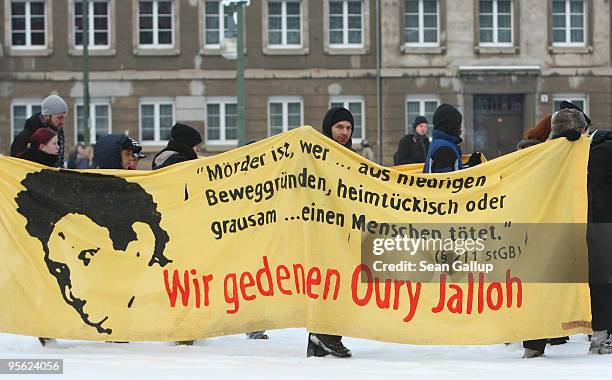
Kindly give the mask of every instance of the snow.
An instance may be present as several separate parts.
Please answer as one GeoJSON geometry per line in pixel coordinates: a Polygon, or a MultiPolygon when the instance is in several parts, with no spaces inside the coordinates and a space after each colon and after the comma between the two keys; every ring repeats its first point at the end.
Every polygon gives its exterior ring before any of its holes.
{"type": "MultiPolygon", "coordinates": [[[[409,379],[413,378],[442,379],[490,379],[501,380],[522,378],[526,380],[531,378],[560,380],[565,379],[608,378],[612,368],[612,355],[587,355],[588,341],[585,335],[572,336],[569,343],[561,346],[547,346],[545,358],[521,359],[522,347],[519,343],[485,346],[422,346],[394,344],[358,339],[346,338],[342,341],[354,352],[351,359],[305,357],[306,332],[303,328],[269,331],[270,340],[247,340],[243,334],[202,340],[191,346],[177,346],[164,342],[118,344],[94,342],[61,340],[46,347],[40,347],[37,338],[0,333],[0,358],[30,358],[64,359],[64,374],[57,377],[64,379],[209,379],[303,379],[409,379]]],[[[1,379],[15,377],[19,379],[40,379],[42,375],[0,375],[1,379]]]]}

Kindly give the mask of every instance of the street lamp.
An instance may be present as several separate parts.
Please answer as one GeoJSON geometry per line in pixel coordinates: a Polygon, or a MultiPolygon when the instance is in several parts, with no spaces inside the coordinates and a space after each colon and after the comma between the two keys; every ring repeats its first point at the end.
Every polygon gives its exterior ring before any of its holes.
{"type": "Polygon", "coordinates": [[[236,60],[236,84],[238,121],[238,143],[240,147],[246,143],[246,128],[245,124],[246,116],[246,104],[245,89],[244,68],[245,64],[244,55],[244,8],[249,5],[249,0],[225,0],[224,5],[228,12],[232,16],[235,12],[237,16],[234,40],[231,36],[223,39],[222,48],[222,56],[227,59],[236,60]]]}

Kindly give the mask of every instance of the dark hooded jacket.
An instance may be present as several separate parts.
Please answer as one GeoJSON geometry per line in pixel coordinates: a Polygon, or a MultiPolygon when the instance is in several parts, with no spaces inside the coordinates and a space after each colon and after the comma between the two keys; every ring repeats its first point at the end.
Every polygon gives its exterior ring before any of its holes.
{"type": "Polygon", "coordinates": [[[430,142],[427,136],[421,136],[414,134],[408,134],[401,138],[399,142],[397,151],[394,155],[394,165],[399,165],[415,163],[424,163],[430,144],[430,142]]]}
{"type": "Polygon", "coordinates": [[[152,165],[152,170],[160,169],[177,163],[197,159],[197,155],[192,148],[185,144],[173,139],[169,141],[167,147],[161,151],[154,157],[152,165]]]}
{"type": "Polygon", "coordinates": [[[11,146],[11,156],[18,157],[23,154],[24,154],[28,147],[31,138],[35,131],[40,128],[44,128],[48,127],[57,133],[58,139],[59,153],[56,157],[56,162],[52,165],[48,165],[55,167],[63,167],[64,159],[64,153],[65,145],[63,129],[45,125],[42,121],[40,113],[36,113],[26,120],[24,128],[15,138],[11,146]]]}
{"type": "Polygon", "coordinates": [[[94,155],[93,160],[95,168],[106,169],[123,169],[121,152],[126,143],[126,140],[130,138],[124,134],[109,134],[98,139],[98,140],[94,148],[94,155]]]}
{"type": "Polygon", "coordinates": [[[55,167],[56,165],[58,156],[49,154],[35,148],[29,147],[18,157],[32,162],[40,163],[39,164],[51,167],[55,167]]]}
{"type": "Polygon", "coordinates": [[[351,130],[351,136],[347,142],[344,146],[347,148],[352,149],[352,135],[354,131],[354,121],[352,115],[348,109],[341,107],[336,107],[329,110],[326,114],[324,118],[322,126],[322,130],[323,134],[333,140],[331,129],[336,122],[345,120],[350,122],[353,127],[351,130]],[[348,113],[348,117],[339,119],[337,117],[341,114],[345,114],[348,113]]]}
{"type": "Polygon", "coordinates": [[[433,119],[434,129],[432,135],[432,139],[423,169],[425,173],[439,173],[450,172],[462,169],[461,152],[459,145],[462,141],[460,137],[461,131],[462,116],[456,108],[447,104],[443,104],[438,107],[434,113],[433,119]]]}

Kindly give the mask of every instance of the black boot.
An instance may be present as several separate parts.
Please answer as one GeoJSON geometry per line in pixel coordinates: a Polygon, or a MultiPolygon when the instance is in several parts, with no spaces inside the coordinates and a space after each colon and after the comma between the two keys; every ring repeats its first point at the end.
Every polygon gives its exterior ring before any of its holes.
{"type": "Polygon", "coordinates": [[[194,340],[188,340],[184,341],[177,341],[174,343],[178,346],[183,346],[181,345],[188,346],[192,346],[194,344],[194,340]]]}
{"type": "Polygon", "coordinates": [[[561,345],[566,343],[569,341],[569,337],[567,336],[563,337],[555,338],[548,339],[548,343],[553,346],[556,345],[561,345]]]}
{"type": "Polygon", "coordinates": [[[43,347],[46,346],[47,343],[56,341],[52,338],[39,337],[38,339],[40,343],[43,347]]]}
{"type": "Polygon", "coordinates": [[[351,351],[343,345],[341,340],[342,338],[341,336],[322,334],[318,334],[314,333],[309,335],[309,340],[317,346],[321,348],[327,353],[331,354],[338,357],[345,358],[351,357],[352,355],[351,351]]]}
{"type": "Polygon", "coordinates": [[[328,355],[328,353],[321,347],[315,344],[311,339],[312,333],[309,333],[308,338],[307,353],[307,357],[323,357],[328,355]]]}

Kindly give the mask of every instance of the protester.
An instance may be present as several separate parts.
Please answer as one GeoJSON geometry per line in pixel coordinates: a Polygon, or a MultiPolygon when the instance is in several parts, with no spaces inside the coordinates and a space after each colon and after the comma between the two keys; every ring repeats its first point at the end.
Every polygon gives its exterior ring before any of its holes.
{"type": "Polygon", "coordinates": [[[52,130],[48,128],[40,128],[32,134],[30,141],[30,147],[25,150],[19,157],[20,158],[43,165],[52,167],[56,165],[57,161],[57,157],[59,150],[57,134],[52,130]]]}
{"type": "Polygon", "coordinates": [[[40,128],[50,128],[57,134],[59,150],[54,167],[64,167],[64,136],[63,127],[68,108],[64,100],[60,97],[56,95],[51,95],[44,99],[41,105],[41,112],[33,115],[26,120],[24,128],[15,138],[11,146],[11,156],[17,157],[24,152],[27,148],[35,131],[40,128]]]}
{"type": "Polygon", "coordinates": [[[132,170],[136,169],[139,159],[146,157],[142,152],[142,147],[134,140],[123,134],[110,134],[99,138],[94,148],[94,154],[93,159],[95,168],[106,169],[117,169],[132,170]]]}
{"type": "Polygon", "coordinates": [[[400,139],[396,153],[394,155],[394,165],[399,165],[415,163],[424,163],[430,144],[429,138],[427,137],[428,121],[425,116],[417,116],[412,125],[415,134],[408,134],[400,139]]]}
{"type": "Polygon", "coordinates": [[[177,163],[197,159],[197,153],[199,149],[199,145],[202,141],[202,137],[198,131],[192,127],[181,123],[177,123],[172,127],[171,134],[171,138],[166,147],[155,156],[152,163],[152,169],[155,170],[177,163]]]}
{"type": "Polygon", "coordinates": [[[370,161],[374,161],[374,152],[370,145],[369,141],[366,139],[364,139],[361,144],[362,147],[361,151],[361,155],[365,158],[370,161]]]}
{"type": "Polygon", "coordinates": [[[76,146],[74,150],[70,155],[67,162],[67,169],[89,169],[91,166],[91,158],[87,156],[89,155],[84,144],[79,142],[76,146]]]}
{"type": "MultiPolygon", "coordinates": [[[[433,119],[434,129],[432,133],[432,140],[428,150],[423,171],[425,173],[445,173],[460,170],[464,168],[461,158],[462,156],[459,144],[463,141],[460,136],[461,132],[462,115],[456,108],[448,104],[442,104],[434,112],[433,119]]],[[[471,156],[469,161],[466,167],[471,167],[481,163],[481,156],[479,152],[475,152],[471,156]]]]}
{"type": "MultiPolygon", "coordinates": [[[[612,327],[612,261],[609,254],[609,248],[612,241],[611,226],[612,218],[612,173],[609,166],[612,161],[612,133],[597,131],[591,133],[591,143],[589,155],[587,183],[588,201],[588,221],[587,236],[589,271],[589,284],[591,300],[592,327],[593,331],[589,352],[593,354],[612,354],[612,341],[608,332],[612,327]]],[[[575,141],[588,132],[589,125],[583,112],[573,107],[566,107],[553,116],[552,120],[550,140],[565,136],[569,141],[575,141]]],[[[546,344],[546,340],[529,341],[524,351],[524,358],[531,358],[543,356],[546,344]]]]}
{"type": "MultiPolygon", "coordinates": [[[[352,144],[351,137],[352,137],[354,122],[353,116],[348,109],[341,107],[336,107],[329,110],[325,116],[322,127],[323,134],[333,140],[347,148],[351,148],[352,144]]],[[[307,354],[308,357],[313,356],[319,357],[331,354],[338,357],[352,357],[351,351],[343,345],[341,336],[316,333],[309,333],[308,339],[307,354]]]]}

